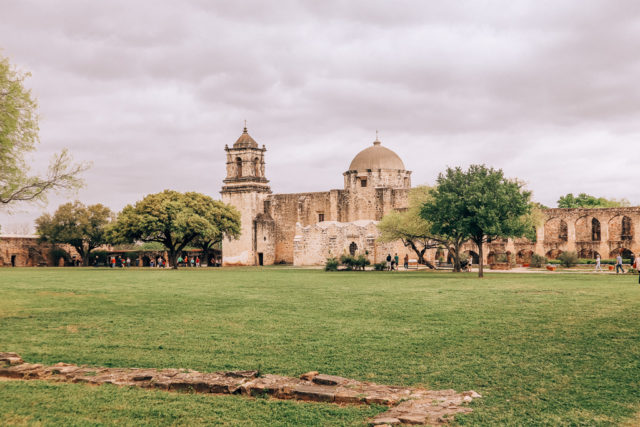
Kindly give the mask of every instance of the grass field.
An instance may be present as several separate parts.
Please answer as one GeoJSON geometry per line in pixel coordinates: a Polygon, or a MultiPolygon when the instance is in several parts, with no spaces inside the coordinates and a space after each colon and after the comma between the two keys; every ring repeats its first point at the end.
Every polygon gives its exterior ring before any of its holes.
{"type": "MultiPolygon", "coordinates": [[[[416,385],[437,389],[476,390],[485,397],[472,402],[474,413],[456,418],[461,425],[618,425],[632,422],[640,410],[640,287],[635,276],[575,274],[492,274],[480,281],[474,274],[343,272],[268,268],[260,269],[208,269],[175,271],[87,269],[0,269],[0,351],[16,351],[30,362],[52,364],[57,362],[122,367],[181,367],[204,371],[260,368],[263,372],[295,376],[310,370],[387,384],[416,385]]],[[[190,395],[133,389],[38,382],[0,381],[0,424],[112,424],[333,425],[362,425],[382,407],[340,406],[226,396],[190,395]]]]}

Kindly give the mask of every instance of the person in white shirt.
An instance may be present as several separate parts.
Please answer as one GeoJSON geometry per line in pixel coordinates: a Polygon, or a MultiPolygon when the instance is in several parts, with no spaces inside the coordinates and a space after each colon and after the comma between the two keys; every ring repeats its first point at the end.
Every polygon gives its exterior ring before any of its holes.
{"type": "Polygon", "coordinates": [[[599,253],[596,257],[596,265],[595,270],[598,271],[602,271],[601,264],[601,259],[599,253]]]}

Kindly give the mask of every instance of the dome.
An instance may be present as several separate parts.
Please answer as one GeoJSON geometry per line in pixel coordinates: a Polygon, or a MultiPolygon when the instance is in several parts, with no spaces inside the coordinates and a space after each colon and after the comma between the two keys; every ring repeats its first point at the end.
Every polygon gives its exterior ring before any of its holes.
{"type": "Polygon", "coordinates": [[[355,170],[359,171],[368,170],[386,169],[399,170],[405,170],[404,164],[400,157],[396,153],[389,149],[382,146],[380,141],[376,139],[372,146],[365,149],[356,155],[349,166],[349,170],[355,170]]]}
{"type": "Polygon", "coordinates": [[[233,145],[234,148],[257,148],[258,146],[257,142],[249,135],[246,126],[245,126],[242,134],[238,139],[233,145]]]}

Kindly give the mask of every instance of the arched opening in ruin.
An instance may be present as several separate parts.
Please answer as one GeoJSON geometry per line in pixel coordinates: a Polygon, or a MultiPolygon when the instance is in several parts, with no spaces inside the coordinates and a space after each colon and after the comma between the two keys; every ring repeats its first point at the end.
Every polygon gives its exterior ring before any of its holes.
{"type": "Polygon", "coordinates": [[[578,251],[578,257],[584,259],[595,259],[598,253],[592,249],[590,248],[583,248],[578,251]]]}
{"type": "Polygon", "coordinates": [[[615,258],[619,255],[621,255],[623,259],[631,259],[633,255],[633,252],[627,248],[617,248],[610,252],[609,258],[615,258]]]}
{"type": "Polygon", "coordinates": [[[557,259],[559,255],[563,253],[563,251],[558,249],[551,249],[553,250],[548,251],[545,256],[549,259],[557,259]]]}
{"type": "Polygon", "coordinates": [[[479,256],[476,252],[469,250],[465,251],[465,252],[469,257],[472,261],[473,264],[479,264],[479,256]]]}
{"type": "Polygon", "coordinates": [[[631,220],[632,219],[626,216],[618,215],[609,220],[608,225],[608,229],[609,241],[618,242],[626,240],[631,240],[633,233],[633,225],[631,220]]]}
{"type": "Polygon", "coordinates": [[[592,233],[591,240],[594,241],[600,241],[601,239],[601,228],[600,221],[593,217],[591,221],[592,225],[591,229],[592,233]]]}
{"type": "Polygon", "coordinates": [[[549,220],[545,223],[544,228],[544,238],[545,242],[555,243],[560,242],[568,242],[568,226],[566,222],[562,219],[556,217],[549,220]]]}
{"type": "Polygon", "coordinates": [[[237,178],[241,178],[242,176],[242,159],[239,157],[237,157],[236,160],[236,172],[237,178]]]}
{"type": "Polygon", "coordinates": [[[632,238],[632,223],[631,218],[627,217],[628,216],[623,216],[621,224],[621,240],[631,240],[632,238]]]}
{"type": "Polygon", "coordinates": [[[358,248],[356,243],[355,242],[351,242],[351,244],[349,246],[349,251],[352,256],[354,256],[355,255],[358,248]]]}
{"type": "Polygon", "coordinates": [[[495,264],[496,260],[496,256],[495,252],[491,251],[487,256],[487,264],[495,264]]]}
{"type": "Polygon", "coordinates": [[[516,255],[516,263],[523,264],[529,264],[531,261],[532,256],[534,252],[531,250],[527,249],[523,249],[519,251],[518,251],[516,255]]]}
{"type": "Polygon", "coordinates": [[[16,255],[11,255],[11,266],[14,267],[16,266],[16,255]]]}
{"type": "Polygon", "coordinates": [[[259,177],[260,175],[260,163],[258,158],[256,156],[253,161],[253,172],[255,177],[259,177]]]}

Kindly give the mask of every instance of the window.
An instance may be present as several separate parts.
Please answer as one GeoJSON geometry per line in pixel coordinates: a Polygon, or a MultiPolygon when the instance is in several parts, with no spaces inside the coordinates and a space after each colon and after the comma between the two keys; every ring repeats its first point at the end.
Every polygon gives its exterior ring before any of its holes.
{"type": "Polygon", "coordinates": [[[349,251],[352,256],[355,256],[357,249],[358,248],[356,243],[352,241],[349,247],[349,251]]]}
{"type": "Polygon", "coordinates": [[[632,239],[631,226],[631,220],[629,217],[625,216],[622,219],[622,225],[621,240],[630,240],[632,239]]]}
{"type": "Polygon", "coordinates": [[[600,241],[601,239],[601,228],[600,223],[596,218],[592,218],[592,241],[600,241]]]}
{"type": "Polygon", "coordinates": [[[242,159],[239,157],[237,157],[236,160],[236,169],[237,177],[240,178],[242,177],[242,159]]]}
{"type": "Polygon", "coordinates": [[[361,179],[360,184],[361,182],[361,187],[366,187],[367,185],[367,179],[361,179]]]}
{"type": "Polygon", "coordinates": [[[318,222],[323,222],[325,221],[325,217],[324,213],[318,213],[318,222]]]}
{"type": "Polygon", "coordinates": [[[260,162],[258,158],[254,158],[253,163],[254,176],[257,177],[261,176],[260,175],[260,162]]]}

